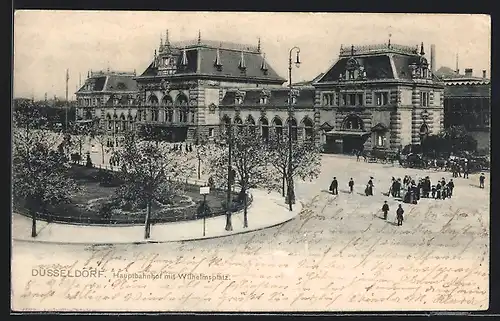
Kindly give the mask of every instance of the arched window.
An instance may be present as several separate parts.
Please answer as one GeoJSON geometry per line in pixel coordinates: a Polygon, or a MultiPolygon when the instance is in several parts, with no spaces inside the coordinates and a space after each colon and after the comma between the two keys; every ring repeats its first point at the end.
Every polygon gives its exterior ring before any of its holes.
{"type": "Polygon", "coordinates": [[[313,127],[313,123],[310,118],[306,117],[302,120],[302,123],[304,127],[305,140],[308,141],[312,141],[313,139],[314,134],[313,127]]]}
{"type": "Polygon", "coordinates": [[[261,117],[260,120],[261,130],[261,134],[263,138],[263,139],[267,141],[269,138],[269,123],[267,119],[265,117],[261,117]]]}
{"type": "Polygon", "coordinates": [[[159,111],[158,106],[157,108],[156,106],[152,108],[151,113],[152,117],[151,118],[152,121],[159,121],[159,111]]]}
{"type": "Polygon", "coordinates": [[[158,101],[158,97],[157,99],[156,95],[153,94],[149,97],[148,102],[153,105],[157,105],[159,103],[158,101]]]}
{"type": "Polygon", "coordinates": [[[249,126],[249,130],[252,135],[255,135],[256,131],[256,127],[254,118],[250,115],[249,115],[246,120],[247,125],[249,126]]]}
{"type": "MultiPolygon", "coordinates": [[[[297,125],[297,121],[293,118],[290,119],[291,124],[291,133],[292,140],[294,140],[296,141],[298,137],[297,125]]],[[[290,124],[289,125],[287,121],[287,126],[289,126],[290,124]]],[[[287,127],[287,131],[289,128],[290,127],[287,127]]]]}
{"type": "Polygon", "coordinates": [[[239,134],[243,132],[243,124],[242,119],[238,116],[237,115],[234,119],[234,123],[237,127],[237,131],[239,134]]]}
{"type": "Polygon", "coordinates": [[[429,133],[429,129],[427,125],[423,123],[419,130],[420,139],[421,143],[427,137],[429,133]]]}
{"type": "Polygon", "coordinates": [[[222,118],[222,122],[221,122],[223,126],[223,130],[224,134],[228,136],[229,134],[229,126],[231,122],[231,119],[226,115],[225,114],[222,118]]]}
{"type": "Polygon", "coordinates": [[[275,134],[279,139],[282,135],[283,133],[283,124],[281,119],[276,116],[273,120],[273,125],[275,134]]]}
{"type": "Polygon", "coordinates": [[[188,102],[187,97],[183,94],[179,94],[176,99],[175,105],[180,108],[179,109],[179,119],[180,123],[187,123],[188,121],[188,102]]]}
{"type": "Polygon", "coordinates": [[[106,116],[108,130],[112,130],[112,124],[111,115],[108,113],[106,116]]]}
{"type": "Polygon", "coordinates": [[[168,94],[164,96],[162,100],[162,104],[166,106],[173,106],[173,101],[170,95],[168,95],[168,94]]]}
{"type": "Polygon", "coordinates": [[[166,121],[169,122],[173,122],[174,115],[174,111],[173,106],[167,106],[166,113],[166,121]]]}
{"type": "Polygon", "coordinates": [[[355,131],[363,131],[364,129],[363,121],[362,120],[359,116],[355,115],[348,115],[344,120],[342,124],[342,130],[355,131]]]}
{"type": "Polygon", "coordinates": [[[119,129],[120,131],[124,131],[126,128],[126,122],[124,114],[122,113],[120,116],[120,120],[119,124],[120,122],[119,129]]]}

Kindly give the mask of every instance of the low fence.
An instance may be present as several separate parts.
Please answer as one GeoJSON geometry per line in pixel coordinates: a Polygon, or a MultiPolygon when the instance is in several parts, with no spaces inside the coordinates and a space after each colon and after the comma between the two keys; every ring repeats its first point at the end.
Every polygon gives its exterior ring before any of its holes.
{"type": "MultiPolygon", "coordinates": [[[[119,226],[140,225],[144,224],[145,218],[144,216],[129,216],[117,218],[107,218],[68,216],[53,215],[49,213],[37,212],[36,216],[37,220],[41,220],[50,223],[58,223],[80,225],[98,225],[107,226],[112,225],[119,226]]],[[[170,223],[185,221],[193,221],[202,218],[196,215],[189,217],[185,215],[182,211],[177,211],[177,215],[170,215],[163,217],[154,217],[155,213],[153,210],[152,213],[151,224],[170,223]]],[[[234,214],[244,210],[244,202],[233,202],[231,208],[231,213],[234,214]]],[[[211,212],[204,218],[211,218],[227,214],[227,210],[220,210],[211,212]]],[[[31,218],[31,215],[23,208],[15,207],[14,211],[24,216],[31,218]]],[[[249,208],[253,202],[253,195],[249,194],[247,202],[247,208],[249,208]]],[[[176,213],[175,209],[172,213],[176,213]]]]}

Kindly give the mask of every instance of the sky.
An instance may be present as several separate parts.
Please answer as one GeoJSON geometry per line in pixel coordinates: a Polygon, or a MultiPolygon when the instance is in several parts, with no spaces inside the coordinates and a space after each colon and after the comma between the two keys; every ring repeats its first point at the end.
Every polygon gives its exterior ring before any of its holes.
{"type": "Polygon", "coordinates": [[[415,46],[423,42],[429,56],[431,43],[436,45],[436,67],[446,66],[455,69],[457,53],[460,71],[473,67],[475,76],[481,76],[484,69],[490,76],[491,36],[491,21],[489,15],[455,14],[294,13],[212,12],[202,12],[92,11],[20,10],[15,12],[14,21],[14,97],[33,97],[42,100],[47,92],[48,98],[65,96],[65,75],[68,68],[70,77],[68,87],[69,99],[74,99],[78,84],[86,79],[89,70],[135,71],[141,74],[152,60],[155,51],[168,28],[170,41],[196,40],[200,30],[202,40],[226,41],[256,45],[260,36],[262,50],[266,55],[266,60],[282,77],[287,78],[288,52],[294,45],[300,48],[301,66],[293,70],[293,82],[310,80],[320,73],[328,70],[338,57],[340,46],[375,44],[386,43],[391,36],[391,43],[415,46]]]}

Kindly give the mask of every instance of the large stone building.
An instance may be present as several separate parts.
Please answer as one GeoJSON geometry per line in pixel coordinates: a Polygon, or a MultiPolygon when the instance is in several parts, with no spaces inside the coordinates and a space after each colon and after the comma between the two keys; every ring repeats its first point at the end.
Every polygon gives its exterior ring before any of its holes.
{"type": "Polygon", "coordinates": [[[482,77],[474,76],[472,68],[466,68],[464,74],[461,74],[458,69],[454,70],[446,67],[442,67],[436,73],[443,81],[445,85],[445,93],[444,106],[445,120],[444,124],[445,128],[453,126],[462,126],[472,134],[478,142],[478,150],[489,151],[490,145],[490,135],[491,81],[487,77],[486,70],[482,70],[482,77]]]}
{"type": "Polygon", "coordinates": [[[440,131],[443,126],[443,86],[433,74],[422,48],[396,45],[356,46],[341,48],[338,62],[310,82],[294,84],[291,94],[288,88],[283,86],[286,80],[278,75],[265,59],[259,44],[255,46],[201,40],[200,36],[194,41],[170,43],[167,32],[166,41],[155,51],[153,60],[143,73],[137,76],[121,73],[93,73],[77,93],[80,106],[78,115],[83,119],[99,118],[102,127],[115,134],[133,128],[149,134],[153,133],[169,141],[195,141],[202,138],[215,139],[225,123],[230,122],[238,126],[253,126],[266,138],[271,131],[278,133],[288,130],[288,106],[292,107],[292,139],[316,141],[325,151],[347,153],[353,150],[378,148],[397,149],[407,144],[419,144],[423,136],[440,131]]]}
{"type": "Polygon", "coordinates": [[[425,57],[424,46],[411,47],[393,44],[376,45],[341,47],[338,61],[313,84],[316,89],[315,96],[315,123],[319,125],[320,132],[318,136],[326,151],[348,153],[354,150],[378,148],[396,150],[408,144],[420,144],[422,138],[429,134],[438,133],[443,127],[443,96],[444,86],[433,74],[429,63],[425,57]]]}
{"type": "Polygon", "coordinates": [[[89,72],[87,78],[81,88],[76,92],[77,102],[76,118],[77,123],[93,123],[99,126],[109,134],[110,140],[110,144],[115,142],[115,138],[120,136],[124,132],[135,128],[138,105],[139,107],[137,84],[135,80],[135,72],[118,72],[106,71],[89,72]]]}

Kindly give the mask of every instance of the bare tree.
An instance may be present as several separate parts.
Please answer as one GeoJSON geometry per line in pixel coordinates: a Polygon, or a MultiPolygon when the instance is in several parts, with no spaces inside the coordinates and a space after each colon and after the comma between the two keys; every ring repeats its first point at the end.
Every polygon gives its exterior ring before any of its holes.
{"type": "Polygon", "coordinates": [[[27,207],[32,219],[32,237],[37,237],[36,224],[38,211],[46,211],[47,206],[70,201],[70,197],[77,191],[78,187],[73,180],[68,177],[67,173],[68,167],[67,158],[57,148],[57,138],[43,131],[33,129],[33,125],[38,116],[35,110],[28,104],[22,108],[28,109],[22,114],[18,113],[14,114],[13,141],[13,198],[15,204],[27,207]]]}
{"type": "MultiPolygon", "coordinates": [[[[297,177],[303,180],[311,180],[315,179],[319,176],[321,167],[320,150],[312,141],[294,141],[292,144],[292,160],[291,169],[292,179],[297,177]]],[[[289,172],[289,165],[288,134],[284,133],[281,135],[271,135],[267,145],[267,150],[270,160],[269,164],[278,176],[274,176],[273,185],[271,181],[269,185],[275,188],[281,184],[281,188],[282,196],[285,196],[286,184],[289,172]]]]}
{"type": "Polygon", "coordinates": [[[238,199],[244,202],[244,228],[248,227],[248,219],[247,215],[248,203],[248,189],[258,187],[267,186],[266,182],[269,182],[268,159],[265,145],[262,144],[260,135],[246,126],[240,126],[237,133],[233,134],[231,139],[227,139],[228,143],[231,147],[229,145],[211,149],[213,150],[208,157],[208,170],[213,176],[217,182],[217,186],[226,186],[228,179],[231,180],[226,169],[230,155],[233,171],[234,169],[234,182],[240,186],[240,190],[238,199]],[[231,149],[231,155],[228,151],[231,149]]]}
{"type": "Polygon", "coordinates": [[[147,240],[150,236],[151,213],[153,202],[162,200],[167,195],[175,195],[175,188],[171,181],[183,179],[192,173],[192,169],[184,158],[166,148],[156,145],[156,143],[150,141],[140,140],[135,133],[125,133],[123,149],[116,152],[122,165],[121,170],[121,176],[123,177],[124,183],[118,191],[120,197],[135,201],[146,205],[145,230],[145,237],[147,240]]]}

